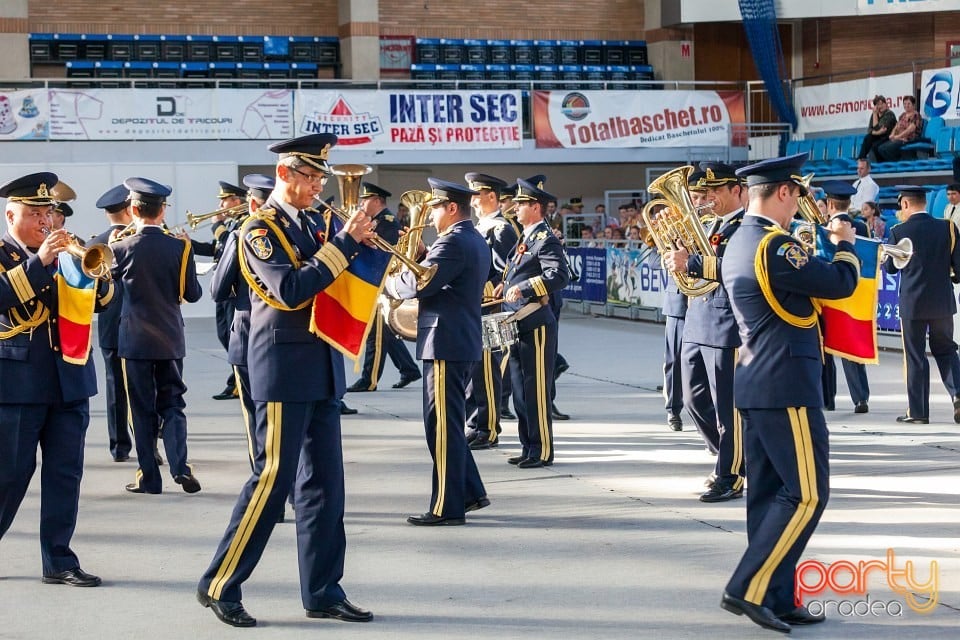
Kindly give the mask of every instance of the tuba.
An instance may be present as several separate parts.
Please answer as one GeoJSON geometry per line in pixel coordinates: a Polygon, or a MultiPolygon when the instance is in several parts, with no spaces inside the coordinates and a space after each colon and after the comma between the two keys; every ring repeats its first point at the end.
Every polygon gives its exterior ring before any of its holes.
{"type": "MultiPolygon", "coordinates": [[[[410,227],[397,243],[396,248],[412,261],[416,260],[423,229],[429,226],[424,220],[430,212],[427,203],[432,197],[432,193],[422,190],[410,190],[402,194],[400,201],[410,212],[410,227]]],[[[381,294],[381,309],[386,323],[398,336],[409,341],[416,341],[419,304],[417,299],[405,300],[396,300],[381,294]]],[[[394,270],[398,270],[401,263],[398,261],[394,263],[394,270]]]]}
{"type": "MultiPolygon", "coordinates": [[[[655,179],[648,187],[649,193],[660,193],[663,197],[651,200],[642,208],[641,215],[660,254],[682,247],[692,254],[698,254],[704,256],[715,256],[715,252],[705,233],[698,214],[698,210],[693,203],[688,190],[688,177],[694,170],[692,166],[683,166],[672,170],[655,179]],[[661,204],[667,207],[654,217],[650,211],[661,204]]],[[[680,291],[691,297],[707,294],[717,288],[721,283],[714,281],[694,279],[684,273],[674,272],[670,274],[675,280],[680,291]]]]}

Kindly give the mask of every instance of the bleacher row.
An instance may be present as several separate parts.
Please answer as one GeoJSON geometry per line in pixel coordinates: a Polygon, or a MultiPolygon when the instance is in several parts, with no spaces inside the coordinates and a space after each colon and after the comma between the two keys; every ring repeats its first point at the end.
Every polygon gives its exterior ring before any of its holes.
{"type": "MultiPolygon", "coordinates": [[[[282,62],[151,62],[133,61],[125,62],[104,60],[100,61],[78,60],[66,62],[67,77],[78,82],[71,82],[71,86],[91,86],[81,79],[159,79],[152,86],[163,87],[176,86],[175,80],[183,79],[204,80],[241,79],[245,80],[264,79],[317,79],[318,64],[311,62],[290,63],[282,62]],[[170,84],[164,83],[165,78],[170,84]]],[[[96,85],[103,87],[120,86],[108,81],[99,81],[96,85]]],[[[209,86],[208,81],[193,85],[187,82],[184,86],[209,86]]]]}
{"type": "Polygon", "coordinates": [[[432,64],[455,65],[621,65],[632,66],[649,64],[646,41],[618,40],[485,40],[416,38],[415,43],[415,63],[422,65],[432,64]]]}
{"type": "MultiPolygon", "coordinates": [[[[509,82],[536,82],[539,89],[611,89],[620,90],[658,88],[662,85],[638,84],[637,81],[654,80],[653,68],[648,65],[607,65],[562,65],[446,64],[412,64],[411,69],[411,79],[420,81],[433,80],[489,81],[485,88],[496,89],[510,89],[509,82]]],[[[463,86],[468,89],[482,89],[483,85],[466,82],[463,86]]],[[[418,83],[422,88],[432,88],[433,85],[418,83]]]]}
{"type": "Polygon", "coordinates": [[[339,39],[335,37],[313,36],[232,36],[148,34],[144,35],[96,34],[30,33],[29,38],[30,62],[34,65],[61,65],[70,62],[95,62],[100,61],[150,63],[156,62],[171,63],[312,63],[322,67],[334,67],[340,63],[339,39]]]}
{"type": "MultiPolygon", "coordinates": [[[[902,159],[896,162],[872,162],[871,167],[874,174],[952,170],[952,152],[960,152],[960,127],[948,127],[940,116],[925,122],[921,139],[902,147],[902,159]]],[[[856,172],[857,157],[863,137],[862,135],[846,135],[789,141],[786,146],[787,155],[806,151],[810,154],[803,170],[815,172],[819,176],[844,175],[856,172]]]]}

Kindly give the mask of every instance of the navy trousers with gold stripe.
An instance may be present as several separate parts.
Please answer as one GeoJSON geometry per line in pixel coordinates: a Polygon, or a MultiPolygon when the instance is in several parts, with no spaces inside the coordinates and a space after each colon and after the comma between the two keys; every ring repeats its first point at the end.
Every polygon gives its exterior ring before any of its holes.
{"type": "Polygon", "coordinates": [[[766,606],[779,615],[793,610],[796,565],[819,521],[829,496],[829,448],[827,427],[820,408],[801,407],[781,409],[742,409],[743,433],[747,461],[747,520],[748,546],[727,586],[727,592],[754,604],[766,606]]]}
{"type": "Polygon", "coordinates": [[[557,326],[553,322],[520,334],[518,343],[511,346],[510,361],[514,405],[518,421],[518,433],[521,445],[521,455],[526,458],[538,459],[552,464],[554,457],[552,422],[552,381],[557,349],[557,326]]]}
{"type": "Polygon", "coordinates": [[[502,383],[501,362],[504,356],[502,350],[492,351],[484,349],[481,361],[476,363],[466,390],[467,429],[476,431],[480,437],[495,443],[501,430],[500,417],[502,383]]]}
{"type": "Polygon", "coordinates": [[[715,472],[717,479],[733,483],[734,488],[740,489],[743,485],[744,467],[744,458],[740,418],[734,406],[734,392],[733,385],[736,354],[736,349],[714,347],[699,345],[699,349],[705,364],[706,372],[718,422],[719,444],[715,472]]]}
{"type": "Polygon", "coordinates": [[[295,507],[302,601],[305,609],[318,609],[339,602],[346,597],[339,583],[342,577],[346,544],[343,521],[344,513],[344,483],[338,398],[306,403],[256,402],[257,439],[264,445],[257,452],[253,473],[242,489],[228,526],[210,566],[200,580],[199,589],[213,598],[229,601],[241,601],[241,585],[250,575],[258,563],[292,486],[296,481],[296,498],[295,507]]]}
{"type": "Polygon", "coordinates": [[[234,365],[235,382],[241,405],[241,411],[248,444],[248,455],[252,471],[255,466],[255,459],[263,447],[263,443],[257,440],[256,425],[256,404],[251,397],[249,371],[247,365],[234,365]]]}
{"type": "Polygon", "coordinates": [[[160,493],[162,489],[161,473],[154,456],[155,444],[158,436],[162,438],[171,476],[188,475],[192,473],[187,462],[187,423],[184,412],[185,404],[183,396],[187,389],[182,380],[182,360],[150,360],[122,359],[122,368],[129,406],[130,425],[133,432],[139,467],[136,476],[136,484],[148,493],[160,493]]]}
{"type": "Polygon", "coordinates": [[[957,354],[957,345],[953,339],[953,316],[930,319],[901,319],[908,398],[908,416],[916,418],[929,418],[930,368],[926,353],[925,344],[928,334],[930,351],[934,358],[944,385],[952,398],[960,397],[960,361],[957,354]]]}
{"type": "Polygon", "coordinates": [[[115,458],[127,455],[131,452],[133,445],[128,427],[128,403],[124,384],[121,361],[116,349],[101,348],[105,374],[106,410],[110,451],[115,458]]]}
{"type": "Polygon", "coordinates": [[[432,493],[429,511],[438,517],[453,518],[463,518],[465,505],[485,496],[486,492],[472,454],[467,444],[464,429],[466,416],[464,403],[466,384],[475,363],[467,362],[436,360],[423,360],[423,380],[424,423],[427,445],[433,460],[432,493]]]}
{"type": "Polygon", "coordinates": [[[419,374],[416,362],[410,354],[404,343],[383,320],[383,316],[378,310],[366,341],[363,368],[358,382],[366,386],[369,391],[375,389],[383,372],[385,361],[387,355],[403,377],[414,377],[419,374]]]}
{"type": "Polygon", "coordinates": [[[76,526],[83,468],[85,435],[89,422],[89,401],[85,398],[74,402],[24,405],[0,404],[0,522],[0,540],[4,536],[15,518],[37,466],[37,447],[41,449],[40,488],[40,543],[43,576],[78,567],[79,561],[69,545],[76,526]]]}

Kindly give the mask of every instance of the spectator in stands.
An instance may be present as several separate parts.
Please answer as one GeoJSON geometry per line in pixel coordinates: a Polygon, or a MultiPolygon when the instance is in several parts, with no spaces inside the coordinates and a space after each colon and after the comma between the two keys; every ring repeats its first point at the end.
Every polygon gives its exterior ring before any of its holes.
{"type": "Polygon", "coordinates": [[[633,241],[640,241],[640,227],[636,225],[632,225],[627,228],[627,239],[633,241]]]}
{"type": "Polygon", "coordinates": [[[617,227],[611,226],[613,225],[609,225],[603,229],[603,239],[608,241],[613,239],[613,230],[617,227]]]}
{"type": "Polygon", "coordinates": [[[606,214],[605,204],[601,203],[600,203],[596,205],[595,206],[594,213],[602,216],[606,214]]]}
{"type": "Polygon", "coordinates": [[[876,202],[879,195],[879,187],[870,175],[871,167],[870,159],[859,159],[857,162],[857,169],[858,179],[851,185],[858,190],[851,198],[851,207],[854,209],[860,209],[865,202],[871,201],[876,202]]]}
{"type": "Polygon", "coordinates": [[[956,224],[960,225],[960,184],[956,183],[952,183],[946,187],[946,195],[948,203],[945,208],[943,218],[950,220],[956,224]]]}
{"type": "Polygon", "coordinates": [[[885,97],[881,95],[876,95],[873,100],[874,107],[868,125],[868,129],[861,146],[858,159],[867,159],[870,152],[874,152],[877,147],[887,141],[893,129],[896,125],[896,116],[890,111],[885,97]]]}
{"type": "Polygon", "coordinates": [[[919,138],[922,127],[922,118],[916,108],[916,101],[914,97],[909,95],[903,97],[904,111],[887,140],[874,149],[879,161],[897,162],[901,156],[901,146],[914,141],[919,138]]]}
{"type": "Polygon", "coordinates": [[[619,227],[615,227],[611,225],[609,228],[611,229],[611,238],[615,247],[626,247],[627,244],[623,229],[619,227]]]}
{"type": "Polygon", "coordinates": [[[627,209],[627,204],[622,204],[618,206],[618,212],[617,216],[619,224],[623,226],[629,226],[626,221],[627,209]]]}
{"type": "Polygon", "coordinates": [[[867,227],[869,233],[869,237],[879,239],[884,239],[886,234],[886,224],[881,216],[879,207],[877,203],[873,201],[867,201],[862,204],[860,210],[860,216],[867,227]]]}

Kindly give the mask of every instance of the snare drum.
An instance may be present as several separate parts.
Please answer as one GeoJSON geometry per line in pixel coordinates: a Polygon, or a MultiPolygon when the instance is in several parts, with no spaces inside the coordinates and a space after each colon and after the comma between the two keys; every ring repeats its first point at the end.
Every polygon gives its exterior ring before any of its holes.
{"type": "Polygon", "coordinates": [[[517,322],[505,320],[512,315],[511,311],[486,315],[482,317],[482,349],[491,351],[500,350],[517,342],[519,337],[517,322]]]}

